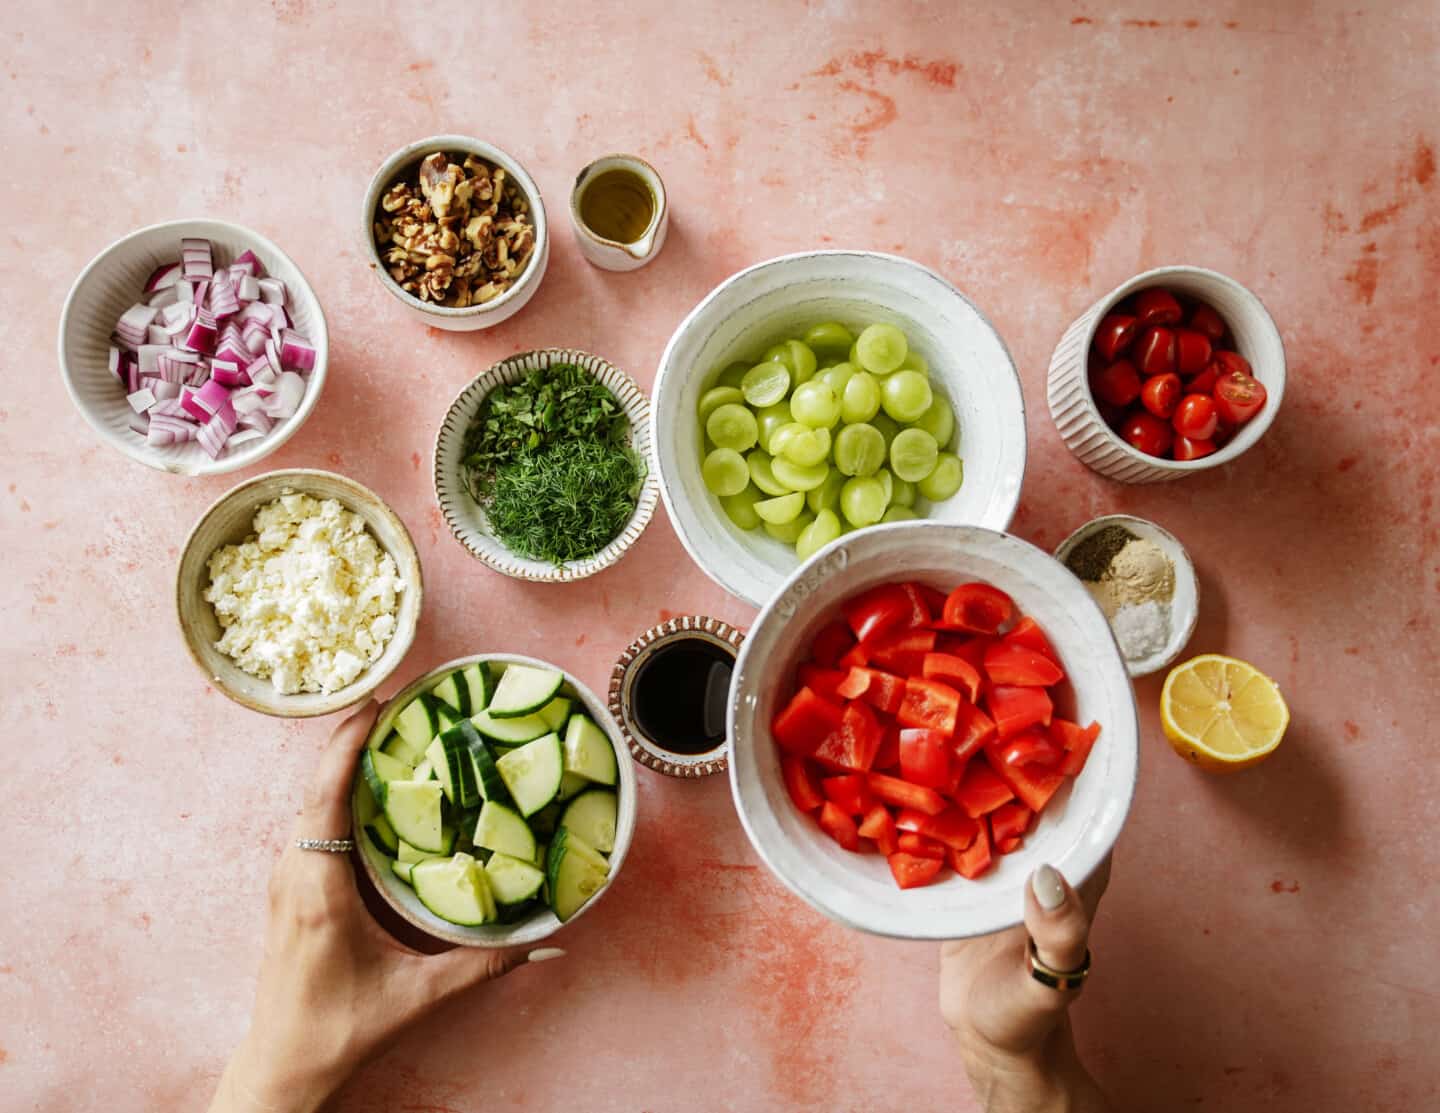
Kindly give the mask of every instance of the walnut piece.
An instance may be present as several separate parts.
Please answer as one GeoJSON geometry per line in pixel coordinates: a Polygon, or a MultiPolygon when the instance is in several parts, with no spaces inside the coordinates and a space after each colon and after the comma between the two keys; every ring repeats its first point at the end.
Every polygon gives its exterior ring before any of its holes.
{"type": "Polygon", "coordinates": [[[375,245],[391,276],[405,291],[424,301],[455,308],[484,303],[499,296],[519,279],[534,252],[535,233],[528,202],[504,170],[468,153],[460,163],[442,151],[429,154],[412,174],[393,183],[382,196],[374,222],[375,245]]]}

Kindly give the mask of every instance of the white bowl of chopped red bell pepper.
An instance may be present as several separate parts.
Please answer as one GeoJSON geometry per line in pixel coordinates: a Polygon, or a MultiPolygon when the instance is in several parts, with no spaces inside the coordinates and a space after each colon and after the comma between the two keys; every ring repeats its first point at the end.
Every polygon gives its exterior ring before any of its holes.
{"type": "Polygon", "coordinates": [[[876,934],[907,938],[955,938],[1000,930],[1021,921],[1024,883],[1035,867],[1048,861],[1077,885],[1108,855],[1128,813],[1138,768],[1138,729],[1131,681],[1102,612],[1078,580],[1050,555],[1013,536],[974,527],[918,522],[873,528],[842,537],[797,571],[760,614],[736,664],[729,725],[732,789],[744,828],[761,857],[790,889],[833,919],[876,934]]]}

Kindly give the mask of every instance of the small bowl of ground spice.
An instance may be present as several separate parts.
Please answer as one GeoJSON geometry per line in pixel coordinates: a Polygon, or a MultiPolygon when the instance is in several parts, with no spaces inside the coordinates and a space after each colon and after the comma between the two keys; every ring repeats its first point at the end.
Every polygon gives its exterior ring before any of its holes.
{"type": "Polygon", "coordinates": [[[453,534],[470,553],[495,570],[516,578],[547,582],[568,582],[590,576],[617,562],[644,530],[658,501],[658,483],[649,466],[651,435],[649,398],[627,374],[600,357],[572,349],[548,349],[512,355],[475,378],[455,398],[441,426],[435,447],[434,474],[438,504],[453,534]]]}
{"type": "Polygon", "coordinates": [[[1085,584],[1108,620],[1131,677],[1147,676],[1166,667],[1179,655],[1193,633],[1198,617],[1198,583],[1194,567],[1183,545],[1173,534],[1152,522],[1128,515],[1110,515],[1097,518],[1078,528],[1057,547],[1054,555],[1085,584]]]}

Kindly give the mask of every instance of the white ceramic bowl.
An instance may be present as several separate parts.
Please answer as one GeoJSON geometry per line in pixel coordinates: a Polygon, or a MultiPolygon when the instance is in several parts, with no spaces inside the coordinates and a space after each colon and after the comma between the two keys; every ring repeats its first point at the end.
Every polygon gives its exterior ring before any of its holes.
{"type": "Polygon", "coordinates": [[[880,320],[902,328],[915,349],[929,361],[932,386],[954,407],[965,480],[955,497],[930,507],[929,520],[1007,528],[1018,502],[1025,468],[1026,434],[1021,386],[1009,353],[994,327],[962,293],[934,271],[896,256],[863,251],[822,251],[783,256],[740,271],[715,288],[678,326],[664,352],[654,390],[656,463],[666,507],[683,545],[703,571],[733,595],[759,607],[800,563],[793,549],[759,531],[740,531],[701,480],[702,434],[696,415],[698,400],[720,370],[736,359],[750,358],[774,342],[825,320],[837,320],[855,329],[880,320]]]}
{"type": "Polygon", "coordinates": [[[1275,323],[1258,297],[1234,280],[1217,272],[1193,266],[1166,266],[1137,275],[1105,295],[1069,326],[1053,353],[1048,376],[1048,397],[1051,414],[1064,442],[1081,461],[1104,476],[1128,483],[1152,483],[1178,479],[1194,472],[1218,467],[1237,459],[1265,434],[1277,413],[1285,390],[1286,366],[1283,344],[1275,323]],[[1088,383],[1088,356],[1097,325],[1116,303],[1139,290],[1156,286],[1193,297],[1211,305],[1228,324],[1237,350],[1250,364],[1254,375],[1267,389],[1267,404],[1225,446],[1209,456],[1191,461],[1163,460],[1133,448],[1109,427],[1097,408],[1088,383]]]}
{"type": "Polygon", "coordinates": [[[981,528],[926,522],[907,522],[864,530],[838,539],[791,576],[762,611],[747,635],[732,683],[729,719],[731,788],[743,827],[760,856],[787,887],[829,917],[858,929],[896,938],[937,939],[967,937],[1005,929],[1021,921],[1026,878],[1040,863],[1051,863],[1077,886],[1098,866],[1117,839],[1130,807],[1138,770],[1138,727],[1132,686],[1105,618],[1080,581],[1051,556],[1013,536],[981,528]],[[947,591],[963,581],[983,580],[1009,593],[1019,608],[1042,626],[1066,667],[1074,701],[1057,700],[1057,712],[1080,722],[1100,721],[1103,731],[1082,774],[1055,795],[1015,853],[999,857],[992,871],[972,882],[951,872],[930,887],[899,891],[882,855],[845,852],[794,806],[785,789],[769,723],[791,693],[793,673],[819,629],[836,616],[841,602],[874,585],[903,578],[917,580],[947,591]]]}
{"type": "Polygon", "coordinates": [[[516,578],[542,582],[569,582],[591,576],[619,561],[647,527],[658,500],[658,481],[650,464],[652,435],[649,399],[627,374],[600,357],[572,349],[546,349],[518,354],[501,361],[471,381],[453,401],[439,430],[434,451],[434,479],[438,503],[454,537],[475,557],[497,571],[516,578]],[[623,529],[610,543],[591,557],[559,566],[514,554],[492,534],[483,511],[470,496],[461,475],[465,434],[487,394],[501,384],[513,383],[530,372],[559,363],[573,363],[585,369],[612,391],[630,420],[632,448],[648,468],[634,511],[623,529]]]}
{"type": "Polygon", "coordinates": [[[278,717],[297,718],[330,714],[365,700],[400,664],[413,642],[423,602],[423,581],[418,555],[404,523],[377,494],[357,482],[335,473],[309,469],[291,469],[263,473],[228,490],[206,509],[185,541],[176,570],[176,612],[188,651],[206,679],[228,697],[253,710],[278,717]],[[221,630],[212,606],[203,598],[210,581],[208,566],[211,555],[224,545],[238,543],[252,535],[255,511],[288,492],[300,492],[322,500],[333,498],[364,519],[370,533],[393,560],[406,589],[399,595],[395,631],[379,658],[362,671],[351,684],[329,693],[281,693],[271,682],[242,671],[232,659],[215,649],[221,630]]]}
{"type": "Polygon", "coordinates": [[[59,328],[59,362],[65,386],[81,415],[109,445],[149,467],[181,475],[196,476],[230,473],[258,462],[289,440],[305,422],[318,400],[326,378],[328,359],[328,330],[319,301],[296,264],[269,239],[243,226],[219,220],[183,219],[145,227],[114,242],[91,261],[76,279],[64,303],[59,328]],[[260,259],[266,273],[284,281],[291,303],[288,307],[295,329],[311,340],[316,350],[316,367],[305,376],[306,389],[296,414],[274,425],[270,433],[212,460],[196,441],[152,448],[129,424],[133,415],[123,387],[108,367],[108,355],[117,319],[141,298],[142,285],[158,265],[180,258],[180,240],[186,236],[210,239],[219,258],[229,262],[248,248],[260,259]]]}
{"type": "Polygon", "coordinates": [[[1055,550],[1054,555],[1063,565],[1079,541],[1107,525],[1120,525],[1141,539],[1147,540],[1158,546],[1172,564],[1174,576],[1174,590],[1170,605],[1171,637],[1163,648],[1150,656],[1133,661],[1126,659],[1126,666],[1130,675],[1136,678],[1152,674],[1169,665],[1182,651],[1197,627],[1199,609],[1199,583],[1193,564],[1185,548],[1176,536],[1153,522],[1129,515],[1118,514],[1103,516],[1089,521],[1069,535],[1055,550]]]}
{"type": "MultiPolygon", "coordinates": [[[[618,807],[615,846],[609,857],[609,882],[567,923],[587,914],[614,885],[622,867],[633,836],[636,819],[637,795],[635,772],[624,747],[618,743],[620,732],[605,706],[590,689],[556,664],[521,655],[490,653],[457,658],[432,670],[395,695],[382,709],[368,742],[376,746],[388,735],[397,716],[415,695],[427,690],[447,673],[480,660],[505,664],[523,664],[565,672],[566,693],[577,699],[586,713],[603,730],[615,750],[618,773],[618,807]]],[[[538,943],[564,926],[548,908],[541,908],[526,918],[513,923],[470,927],[453,924],[435,915],[419,901],[412,888],[394,875],[388,858],[377,849],[356,822],[353,833],[366,874],[389,905],[410,924],[433,937],[461,946],[500,948],[538,943]]]]}
{"type": "Polygon", "coordinates": [[[409,144],[388,156],[372,178],[366,191],[361,216],[362,249],[366,260],[382,286],[414,316],[428,325],[448,331],[476,331],[496,326],[519,312],[535,294],[547,269],[550,247],[545,211],[539,188],[523,166],[505,151],[483,140],[461,135],[437,135],[409,144]],[[528,200],[535,233],[535,244],[529,262],[511,287],[489,302],[461,308],[440,306],[417,298],[402,289],[388,271],[377,249],[373,227],[381,196],[401,177],[409,175],[427,155],[436,152],[472,154],[506,171],[528,200]]]}

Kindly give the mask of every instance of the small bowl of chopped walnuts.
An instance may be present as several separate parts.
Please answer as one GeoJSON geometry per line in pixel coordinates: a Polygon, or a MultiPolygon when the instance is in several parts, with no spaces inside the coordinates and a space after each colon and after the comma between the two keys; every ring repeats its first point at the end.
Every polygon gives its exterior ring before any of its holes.
{"type": "Polygon", "coordinates": [[[472,331],[493,327],[517,313],[536,292],[548,264],[549,244],[545,213],[537,185],[521,165],[503,150],[479,139],[456,135],[437,135],[411,144],[389,155],[370,182],[364,201],[363,230],[370,265],[386,289],[428,325],[451,331],[472,331]]]}

